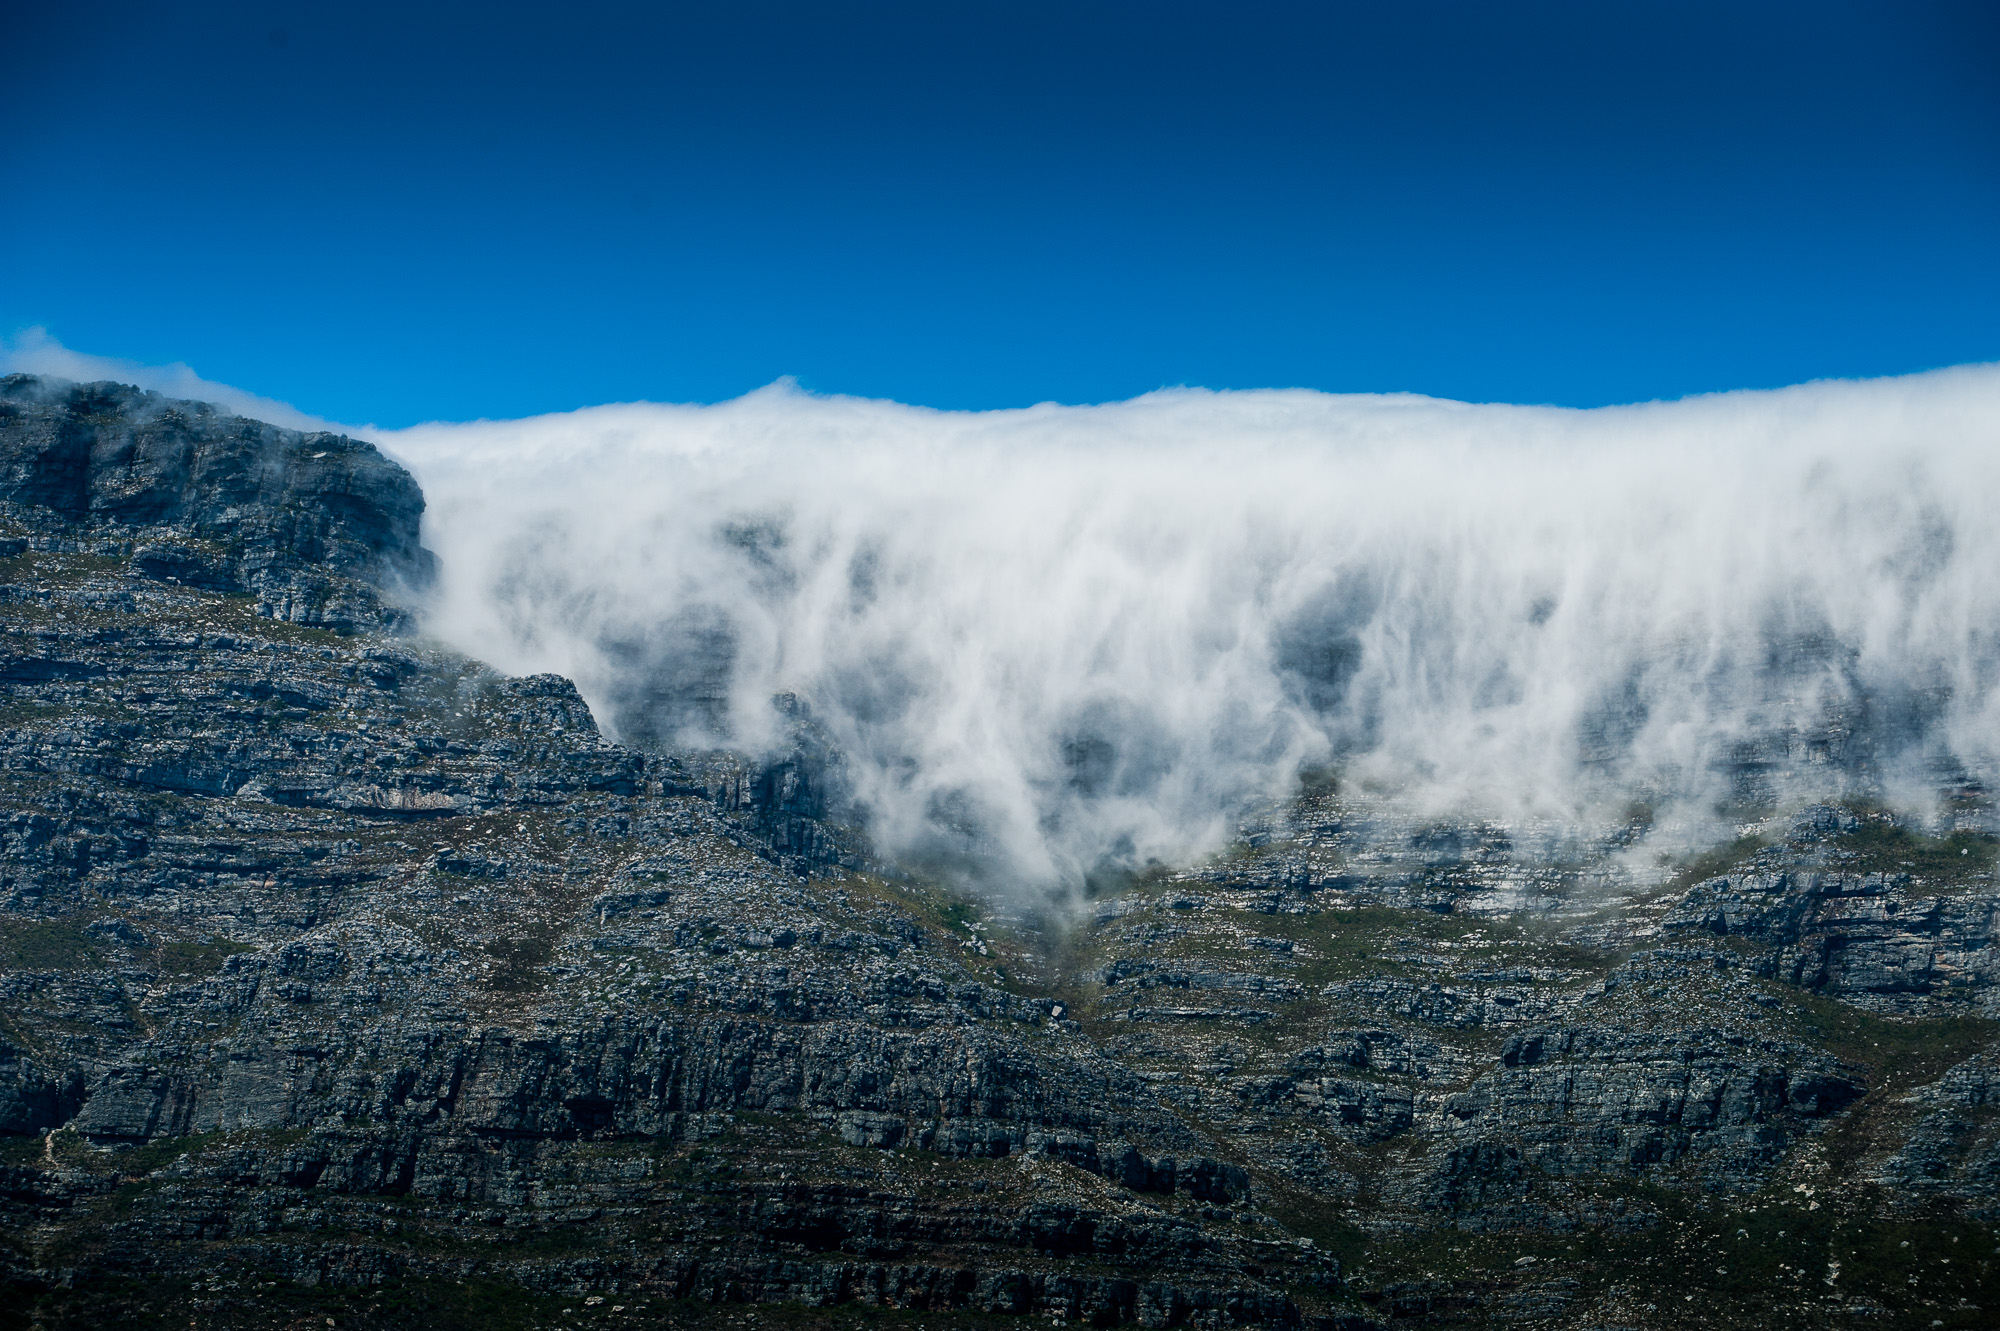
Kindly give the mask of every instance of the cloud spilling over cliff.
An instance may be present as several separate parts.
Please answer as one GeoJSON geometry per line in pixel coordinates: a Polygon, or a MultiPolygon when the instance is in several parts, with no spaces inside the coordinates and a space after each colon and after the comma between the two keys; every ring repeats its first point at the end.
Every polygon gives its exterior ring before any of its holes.
{"type": "Polygon", "coordinates": [[[1635,800],[1684,809],[1860,790],[1911,799],[1946,778],[1990,772],[2000,745],[2000,369],[1983,367],[1591,411],[1463,404],[1414,397],[1174,390],[1104,406],[951,413],[774,388],[715,406],[617,405],[534,419],[431,426],[376,436],[415,470],[430,500],[427,535],[445,570],[433,630],[503,668],[571,674],[612,729],[638,743],[762,747],[783,742],[773,695],[795,693],[846,758],[846,780],[879,845],[894,854],[969,855],[1024,881],[1063,882],[1106,861],[1182,860],[1219,846],[1238,810],[1327,763],[1436,807],[1570,822],[1608,816],[1635,800]]]}

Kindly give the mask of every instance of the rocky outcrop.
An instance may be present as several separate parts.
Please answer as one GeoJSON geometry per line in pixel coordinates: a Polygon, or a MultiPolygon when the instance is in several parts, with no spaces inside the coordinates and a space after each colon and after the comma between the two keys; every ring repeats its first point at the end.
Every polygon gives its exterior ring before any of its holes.
{"type": "Polygon", "coordinates": [[[1705,933],[1749,941],[1766,950],[1766,967],[1789,983],[1842,998],[1873,1010],[1911,1014],[1972,1010],[2000,1017],[2000,954],[1994,950],[1994,901],[1989,894],[1931,890],[1908,873],[1854,873],[1794,869],[1723,876],[1699,885],[1664,918],[1663,926],[1676,934],[1705,933]]]}
{"type": "Polygon", "coordinates": [[[0,504],[29,524],[34,542],[86,541],[110,546],[141,577],[211,590],[255,595],[261,612],[282,620],[349,631],[393,627],[407,619],[397,601],[429,585],[434,561],[418,540],[423,497],[410,475],[370,445],[331,433],[303,433],[227,415],[205,404],[177,401],[114,383],[73,384],[16,374],[0,380],[0,504]]]}

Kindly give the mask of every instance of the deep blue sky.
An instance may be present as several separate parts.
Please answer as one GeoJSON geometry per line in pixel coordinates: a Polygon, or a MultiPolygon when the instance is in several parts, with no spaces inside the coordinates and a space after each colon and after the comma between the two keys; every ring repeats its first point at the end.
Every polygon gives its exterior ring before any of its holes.
{"type": "Polygon", "coordinates": [[[0,337],[37,324],[76,350],[193,368],[334,419],[380,423],[527,413],[617,399],[715,400],[792,373],[808,387],[959,408],[1114,399],[1173,383],[1376,390],[1584,405],[2000,358],[2000,7],[1987,3],[1211,3],[730,3],[699,5],[10,5],[0,103],[0,337]]]}

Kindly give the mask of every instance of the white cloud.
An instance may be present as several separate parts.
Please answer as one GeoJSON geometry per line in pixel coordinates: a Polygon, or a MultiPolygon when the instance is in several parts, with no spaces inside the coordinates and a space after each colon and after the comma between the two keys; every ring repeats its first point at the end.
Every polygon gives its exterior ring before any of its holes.
{"type": "Polygon", "coordinates": [[[775,741],[770,696],[795,690],[834,736],[881,844],[905,854],[946,850],[968,828],[1014,877],[1069,881],[1106,854],[1179,860],[1215,847],[1240,802],[1284,790],[1301,764],[1342,756],[1352,774],[1404,786],[1429,805],[1571,820],[1605,814],[1633,797],[1704,808],[1752,776],[1780,794],[1830,790],[1852,780],[1922,784],[1926,764],[1952,758],[1987,772],[2000,748],[2000,447],[2000,367],[1974,367],[1896,380],[1839,382],[1592,411],[1462,404],[1414,397],[1171,390],[1112,405],[960,414],[773,388],[716,406],[622,405],[519,421],[427,426],[378,436],[416,471],[431,502],[427,539],[445,565],[434,630],[504,668],[571,674],[607,721],[627,734],[758,746],[775,741]]]}

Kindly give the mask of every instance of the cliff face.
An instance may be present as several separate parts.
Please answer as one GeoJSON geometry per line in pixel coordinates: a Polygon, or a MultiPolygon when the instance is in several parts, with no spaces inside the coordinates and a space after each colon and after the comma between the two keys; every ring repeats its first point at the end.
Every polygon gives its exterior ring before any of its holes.
{"type": "Polygon", "coordinates": [[[1134,879],[1068,917],[1015,914],[871,867],[798,780],[811,763],[636,752],[607,742],[566,680],[508,678],[396,629],[429,572],[412,480],[365,443],[283,431],[118,386],[0,383],[0,1260],[11,1324],[282,1325],[305,1315],[375,1325],[725,1325],[844,1325],[850,1309],[918,1325],[1016,1325],[1022,1316],[1152,1325],[1775,1326],[1989,1324],[2000,1198],[2000,972],[1985,804],[1961,790],[1958,827],[1920,832],[1868,811],[1808,809],[1650,888],[1609,900],[1598,872],[1623,846],[1586,847],[1558,866],[1528,862],[1501,827],[1414,821],[1378,801],[1308,790],[1215,866],[1134,879]]]}
{"type": "Polygon", "coordinates": [[[171,400],[114,383],[69,384],[16,374],[0,380],[0,503],[23,519],[37,537],[132,541],[133,570],[143,576],[216,590],[253,593],[260,613],[286,621],[351,631],[396,626],[406,617],[388,598],[421,590],[431,581],[434,560],[418,541],[423,498],[409,474],[368,445],[327,433],[305,434],[223,414],[207,404],[171,400]]]}

